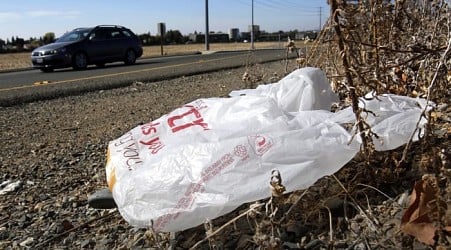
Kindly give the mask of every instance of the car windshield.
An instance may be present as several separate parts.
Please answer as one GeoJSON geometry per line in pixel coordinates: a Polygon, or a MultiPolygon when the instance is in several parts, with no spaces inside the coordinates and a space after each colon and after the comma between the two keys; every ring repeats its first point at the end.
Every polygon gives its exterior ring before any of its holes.
{"type": "Polygon", "coordinates": [[[72,42],[81,40],[85,38],[89,33],[92,29],[91,28],[88,28],[84,29],[77,29],[70,32],[65,33],[65,34],[55,41],[56,43],[67,42],[72,42]]]}

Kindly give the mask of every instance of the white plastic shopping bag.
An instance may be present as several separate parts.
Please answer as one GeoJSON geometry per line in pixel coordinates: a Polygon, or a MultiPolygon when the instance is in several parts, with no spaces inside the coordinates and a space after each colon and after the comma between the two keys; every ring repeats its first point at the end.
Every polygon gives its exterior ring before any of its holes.
{"type": "Polygon", "coordinates": [[[281,109],[287,112],[294,112],[308,110],[330,110],[332,102],[338,102],[338,98],[336,94],[332,92],[331,87],[326,77],[325,73],[317,68],[307,67],[294,71],[276,83],[263,85],[260,85],[255,89],[234,90],[228,95],[233,96],[249,95],[256,96],[265,96],[270,97],[276,101],[281,109]]]}
{"type": "MultiPolygon", "coordinates": [[[[277,169],[283,177],[288,192],[306,188],[323,176],[332,174],[353,158],[361,144],[340,124],[354,121],[352,110],[346,109],[336,113],[329,112],[330,105],[338,99],[326,85],[324,73],[320,69],[308,68],[295,71],[277,83],[257,89],[231,93],[232,98],[218,98],[198,99],[146,124],[138,126],[109,144],[106,170],[108,183],[121,214],[132,226],[143,227],[153,226],[156,231],[178,231],[199,225],[207,219],[212,219],[227,213],[244,203],[264,198],[269,196],[269,178],[272,170],[277,169]]],[[[421,110],[414,99],[387,96],[373,103],[362,100],[362,104],[372,108],[376,116],[368,119],[377,131],[381,133],[384,141],[378,147],[383,151],[406,143],[412,134],[421,110]],[[399,127],[401,119],[405,124],[399,127]]]]}

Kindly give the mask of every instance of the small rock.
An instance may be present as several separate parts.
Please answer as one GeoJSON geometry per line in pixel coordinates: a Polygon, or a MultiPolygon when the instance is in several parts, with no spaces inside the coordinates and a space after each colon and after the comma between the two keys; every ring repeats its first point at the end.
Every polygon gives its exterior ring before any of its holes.
{"type": "Polygon", "coordinates": [[[67,220],[63,220],[61,224],[63,227],[64,231],[67,231],[73,228],[74,228],[73,224],[67,220]]]}
{"type": "Polygon", "coordinates": [[[82,241],[80,247],[84,249],[85,248],[93,248],[90,246],[92,246],[94,242],[89,239],[82,241]]]}
{"type": "Polygon", "coordinates": [[[324,242],[318,239],[315,239],[311,241],[304,246],[305,249],[319,249],[321,246],[325,246],[324,242]]]}
{"type": "Polygon", "coordinates": [[[2,195],[18,190],[22,183],[20,180],[15,182],[6,181],[1,184],[0,185],[3,188],[1,189],[0,190],[0,195],[2,195]]]}
{"type": "Polygon", "coordinates": [[[35,212],[40,212],[44,205],[42,202],[40,202],[36,204],[33,209],[35,212]]]}
{"type": "Polygon", "coordinates": [[[0,230],[0,241],[2,241],[6,239],[10,236],[9,232],[5,230],[0,230]]]}
{"type": "Polygon", "coordinates": [[[33,243],[34,239],[35,238],[29,237],[27,239],[19,243],[19,245],[23,247],[27,247],[31,245],[33,243]]]}
{"type": "Polygon", "coordinates": [[[367,249],[364,243],[359,243],[355,245],[353,249],[356,250],[365,250],[367,249]]]}

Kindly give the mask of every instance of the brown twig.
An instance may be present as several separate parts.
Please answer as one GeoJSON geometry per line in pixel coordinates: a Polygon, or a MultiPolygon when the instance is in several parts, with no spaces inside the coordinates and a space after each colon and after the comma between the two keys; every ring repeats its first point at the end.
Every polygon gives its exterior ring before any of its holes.
{"type": "Polygon", "coordinates": [[[448,41],[448,45],[447,48],[443,54],[436,68],[433,79],[428,87],[427,99],[427,103],[424,108],[416,124],[416,127],[410,138],[403,151],[403,154],[401,159],[400,162],[405,162],[408,151],[413,140],[413,138],[417,132],[419,128],[419,125],[421,121],[425,115],[429,107],[429,103],[431,102],[431,95],[432,89],[435,83],[436,83],[437,77],[439,70],[442,66],[447,57],[448,54],[451,49],[451,36],[448,41]]]}
{"type": "Polygon", "coordinates": [[[355,115],[358,127],[358,131],[360,132],[360,136],[362,141],[363,150],[366,156],[369,152],[368,147],[368,142],[367,138],[364,133],[363,123],[359,122],[361,119],[361,111],[358,105],[358,97],[356,93],[356,88],[355,88],[352,76],[351,77],[350,66],[347,57],[347,53],[345,49],[344,38],[340,26],[340,21],[339,17],[338,4],[337,0],[331,0],[331,16],[333,17],[335,30],[338,40],[338,44],[340,55],[342,60],[343,68],[344,66],[345,77],[349,86],[350,86],[349,90],[349,94],[352,102],[352,108],[355,115]]]}
{"type": "Polygon", "coordinates": [[[369,217],[365,211],[359,204],[357,200],[355,200],[355,199],[344,186],[338,178],[334,175],[332,175],[332,176],[343,190],[349,197],[358,209],[361,215],[365,216],[374,228],[377,223],[376,223],[369,217]]]}
{"type": "Polygon", "coordinates": [[[243,217],[247,215],[251,212],[252,212],[257,208],[261,207],[265,205],[264,203],[260,203],[258,204],[252,204],[250,208],[245,212],[239,215],[226,223],[214,231],[209,234],[208,236],[203,239],[199,241],[190,248],[192,250],[197,249],[200,245],[208,240],[215,235],[221,231],[229,225],[235,222],[242,217],[243,217]]]}

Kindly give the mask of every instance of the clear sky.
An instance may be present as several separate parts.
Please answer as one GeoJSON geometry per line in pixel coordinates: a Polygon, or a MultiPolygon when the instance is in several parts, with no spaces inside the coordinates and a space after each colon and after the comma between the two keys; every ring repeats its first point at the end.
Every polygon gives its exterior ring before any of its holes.
{"type": "MultiPolygon", "coordinates": [[[[205,32],[205,0],[133,0],[129,1],[123,0],[2,0],[0,11],[0,38],[4,40],[17,36],[26,39],[43,36],[46,32],[54,32],[57,37],[75,28],[95,26],[101,24],[113,24],[126,26],[138,34],[150,32],[153,36],[158,32],[157,23],[162,22],[166,24],[166,30],[179,30],[182,34],[187,35],[194,32],[205,32]]],[[[303,30],[320,29],[320,18],[323,25],[329,14],[329,7],[326,0],[254,0],[254,24],[260,26],[260,30],[271,32],[294,30],[294,29],[303,30]]],[[[247,31],[252,19],[252,0],[209,0],[209,30],[217,32],[221,31],[227,33],[230,28],[238,28],[242,31],[247,31]]]]}

